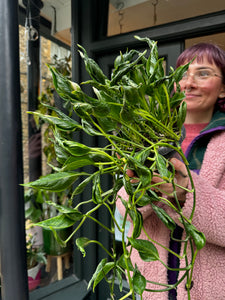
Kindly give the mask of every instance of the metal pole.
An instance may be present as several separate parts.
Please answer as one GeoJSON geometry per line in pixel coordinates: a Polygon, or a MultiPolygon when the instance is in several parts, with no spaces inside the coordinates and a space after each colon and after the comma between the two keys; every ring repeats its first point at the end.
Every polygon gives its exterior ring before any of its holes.
{"type": "Polygon", "coordinates": [[[0,177],[0,261],[1,283],[1,294],[3,300],[24,300],[28,299],[27,271],[26,264],[26,255],[24,210],[23,189],[19,184],[23,182],[22,144],[20,94],[19,52],[18,15],[18,0],[0,0],[0,63],[1,68],[0,77],[0,177]]]}
{"type": "MultiPolygon", "coordinates": [[[[40,11],[43,6],[43,2],[40,0],[30,1],[32,0],[23,0],[23,3],[26,7],[26,15],[25,26],[28,33],[29,38],[27,42],[28,52],[28,64],[27,68],[28,82],[28,111],[35,111],[38,107],[38,99],[40,87],[40,35],[39,31],[40,23],[40,11]]],[[[41,176],[42,172],[41,153],[42,153],[41,146],[41,134],[40,130],[37,130],[34,119],[32,115],[28,115],[29,142],[29,180],[31,181],[35,180],[41,176]]]]}

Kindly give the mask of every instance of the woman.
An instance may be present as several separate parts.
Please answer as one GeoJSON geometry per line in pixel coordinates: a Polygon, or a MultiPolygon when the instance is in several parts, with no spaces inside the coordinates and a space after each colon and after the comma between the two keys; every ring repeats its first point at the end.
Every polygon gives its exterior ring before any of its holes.
{"type": "MultiPolygon", "coordinates": [[[[197,255],[194,267],[192,287],[190,292],[192,300],[220,300],[225,299],[225,112],[223,101],[225,100],[225,52],[214,44],[201,43],[186,49],[179,57],[177,61],[177,67],[185,64],[195,58],[180,82],[181,90],[186,93],[187,113],[185,123],[186,137],[182,144],[182,149],[188,159],[196,191],[196,207],[193,222],[197,229],[205,234],[206,240],[206,245],[197,255]]],[[[170,232],[154,213],[150,206],[140,208],[144,221],[144,226],[150,237],[176,252],[182,253],[182,245],[174,243],[170,238],[170,232]]],[[[145,262],[140,259],[138,253],[134,251],[132,258],[132,262],[137,265],[142,274],[148,279],[156,282],[167,283],[174,283],[181,277],[182,273],[167,271],[159,261],[145,262]]],[[[145,292],[143,299],[160,300],[169,299],[186,300],[188,296],[185,287],[186,282],[182,281],[175,290],[168,292],[153,293],[145,292]]],[[[174,157],[171,161],[177,172],[176,178],[178,185],[192,189],[184,164],[174,157]]],[[[187,193],[182,189],[176,189],[177,195],[182,207],[183,215],[190,216],[193,202],[193,193],[187,193]]],[[[185,267],[184,263],[160,247],[157,247],[161,259],[173,268],[178,266],[185,267]]],[[[172,215],[177,224],[173,237],[184,238],[182,226],[176,215],[165,206],[165,210],[172,215]]],[[[160,188],[168,193],[172,192],[172,185],[163,183],[160,188]]],[[[118,209],[122,215],[125,209],[118,197],[118,209]]],[[[122,188],[119,194],[123,199],[127,199],[126,192],[122,188]]],[[[161,181],[160,177],[153,177],[153,183],[161,181]]],[[[143,232],[139,238],[146,239],[143,232]]],[[[152,285],[147,287],[160,288],[152,285]]]]}

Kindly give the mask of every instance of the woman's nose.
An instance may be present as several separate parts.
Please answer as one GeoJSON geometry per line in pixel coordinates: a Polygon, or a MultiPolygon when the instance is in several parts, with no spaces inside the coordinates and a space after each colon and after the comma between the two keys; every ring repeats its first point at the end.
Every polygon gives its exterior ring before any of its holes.
{"type": "Polygon", "coordinates": [[[185,81],[185,88],[196,87],[197,84],[193,74],[189,74],[185,81]]]}

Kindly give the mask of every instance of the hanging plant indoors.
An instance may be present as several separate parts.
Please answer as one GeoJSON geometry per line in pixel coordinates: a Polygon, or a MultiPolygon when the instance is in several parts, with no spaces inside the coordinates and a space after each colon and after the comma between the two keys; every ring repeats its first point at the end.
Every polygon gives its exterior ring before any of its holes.
{"type": "MultiPolygon", "coordinates": [[[[101,280],[106,279],[110,287],[110,295],[113,300],[115,278],[119,281],[122,290],[122,275],[126,274],[130,291],[120,299],[131,297],[135,300],[135,293],[141,296],[146,289],[147,280],[132,263],[130,257],[132,252],[135,248],[144,260],[151,261],[160,261],[167,268],[166,263],[161,261],[157,250],[151,237],[146,236],[146,240],[138,239],[143,228],[143,218],[137,207],[151,205],[162,222],[173,232],[175,225],[174,221],[158,204],[162,203],[172,209],[180,218],[186,233],[186,239],[182,241],[185,250],[179,258],[186,262],[186,268],[182,269],[184,276],[174,285],[164,285],[159,282],[157,292],[172,289],[185,279],[189,300],[193,268],[196,255],[205,243],[205,236],[196,229],[192,223],[195,207],[195,191],[187,161],[181,149],[182,131],[186,113],[186,105],[183,101],[184,93],[180,91],[179,82],[183,74],[188,68],[189,64],[182,66],[175,70],[171,68],[169,75],[165,75],[163,64],[164,58],[158,58],[157,43],[147,38],[136,37],[139,41],[146,42],[150,50],[142,52],[131,50],[119,55],[114,62],[114,68],[110,79],[105,76],[100,68],[94,60],[89,58],[84,48],[80,45],[80,54],[83,59],[91,80],[81,83],[93,87],[95,97],[91,97],[81,90],[81,86],[69,80],[61,74],[53,67],[49,66],[52,73],[55,88],[60,97],[72,105],[75,112],[80,118],[80,123],[69,117],[57,108],[52,108],[58,116],[49,116],[36,112],[32,113],[52,125],[55,150],[59,164],[54,173],[24,185],[33,188],[59,192],[72,187],[73,191],[71,198],[67,206],[47,202],[57,208],[60,215],[37,224],[52,230],[58,242],[65,246],[68,241],[89,218],[113,236],[115,242],[115,227],[121,232],[123,254],[119,256],[114,246],[112,250],[107,249],[98,241],[82,237],[76,238],[76,244],[85,257],[85,247],[92,243],[96,243],[105,250],[106,254],[110,259],[105,258],[100,261],[87,287],[93,286],[93,291],[101,280]],[[190,216],[184,216],[179,202],[174,191],[175,203],[170,202],[166,196],[152,191],[156,186],[151,183],[152,175],[158,173],[164,179],[163,183],[172,183],[175,191],[176,185],[174,168],[169,159],[168,153],[178,154],[185,164],[192,186],[191,190],[184,189],[188,192],[193,193],[193,208],[190,216]],[[78,129],[92,136],[104,137],[108,144],[104,147],[91,147],[68,138],[68,132],[78,131],[78,129]],[[126,211],[122,225],[118,224],[114,215],[118,192],[123,185],[129,197],[128,201],[121,199],[126,211]],[[103,206],[107,209],[111,217],[111,227],[109,228],[94,217],[94,213],[103,206]],[[67,240],[61,240],[56,233],[56,229],[68,227],[74,225],[74,231],[67,240]],[[89,200],[77,203],[76,196],[83,192],[87,185],[92,185],[92,193],[89,200]],[[127,240],[125,234],[125,227],[128,217],[133,220],[133,234],[127,240]],[[108,190],[104,190],[101,181],[103,176],[112,176],[113,186],[108,190]],[[79,169],[86,166],[95,166],[93,173],[84,172],[79,169]],[[80,212],[79,208],[93,203],[93,207],[85,213],[80,212]],[[187,258],[187,244],[191,245],[191,262],[187,258]],[[132,170],[136,177],[135,181],[127,175],[127,170],[132,170]],[[178,86],[173,92],[174,84],[178,86]],[[80,179],[79,184],[73,184],[80,179]]],[[[157,247],[165,247],[157,243],[157,247]]]]}

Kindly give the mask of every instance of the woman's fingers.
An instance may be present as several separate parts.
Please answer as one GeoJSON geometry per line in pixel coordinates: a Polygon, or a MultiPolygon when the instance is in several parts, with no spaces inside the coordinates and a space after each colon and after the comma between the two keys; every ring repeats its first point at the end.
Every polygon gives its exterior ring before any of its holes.
{"type": "Polygon", "coordinates": [[[188,177],[188,176],[187,172],[186,167],[183,162],[176,158],[173,158],[169,161],[172,163],[177,174],[184,178],[188,177]]]}
{"type": "Polygon", "coordinates": [[[157,192],[158,191],[168,195],[170,197],[174,197],[174,195],[175,191],[177,196],[183,203],[186,193],[186,189],[188,185],[189,179],[186,167],[183,162],[175,158],[173,158],[169,161],[173,164],[175,170],[174,183],[176,184],[176,188],[174,191],[173,184],[171,183],[165,183],[165,181],[158,175],[160,174],[153,174],[152,183],[153,184],[155,185],[153,189],[157,192]]]}

